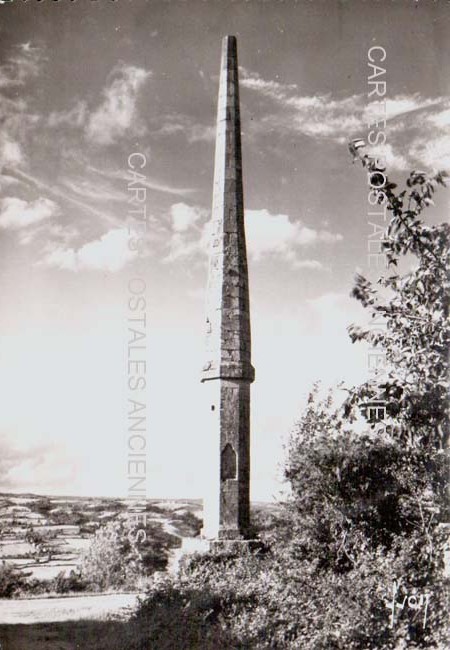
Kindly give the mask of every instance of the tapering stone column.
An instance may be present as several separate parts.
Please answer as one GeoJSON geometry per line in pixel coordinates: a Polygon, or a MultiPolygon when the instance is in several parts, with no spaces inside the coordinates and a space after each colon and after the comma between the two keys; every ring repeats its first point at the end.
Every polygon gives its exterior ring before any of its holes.
{"type": "Polygon", "coordinates": [[[254,370],[251,364],[251,339],[248,277],[244,215],[237,50],[236,37],[227,36],[223,39],[218,107],[210,254],[206,313],[207,361],[203,369],[202,380],[208,390],[208,406],[210,410],[211,462],[209,468],[212,488],[204,502],[204,536],[211,539],[246,539],[249,533],[250,515],[250,385],[254,379],[254,370]]]}

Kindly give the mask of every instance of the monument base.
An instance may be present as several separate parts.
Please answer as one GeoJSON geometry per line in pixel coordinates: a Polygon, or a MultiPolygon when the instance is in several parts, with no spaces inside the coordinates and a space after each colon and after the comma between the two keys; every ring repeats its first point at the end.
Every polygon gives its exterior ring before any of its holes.
{"type": "Polygon", "coordinates": [[[193,537],[189,538],[182,538],[182,546],[172,551],[167,570],[171,574],[176,574],[183,559],[191,555],[198,554],[202,555],[209,553],[236,555],[236,556],[248,553],[260,552],[264,552],[265,548],[264,544],[260,540],[254,539],[247,540],[245,539],[208,539],[201,537],[193,537]]]}
{"type": "Polygon", "coordinates": [[[261,541],[256,539],[217,539],[210,541],[211,552],[224,553],[224,552],[237,555],[262,551],[264,547],[261,541]]]}

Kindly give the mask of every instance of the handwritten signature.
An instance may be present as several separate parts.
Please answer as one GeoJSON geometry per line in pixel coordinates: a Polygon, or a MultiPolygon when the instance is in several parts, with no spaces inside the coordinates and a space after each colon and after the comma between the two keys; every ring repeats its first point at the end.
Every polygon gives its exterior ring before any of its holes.
{"type": "Polygon", "coordinates": [[[412,610],[421,610],[424,606],[423,625],[423,630],[426,627],[428,608],[431,596],[431,593],[419,594],[413,594],[409,596],[407,594],[403,597],[403,601],[397,599],[401,583],[401,579],[399,580],[394,580],[392,591],[392,601],[386,603],[386,607],[391,610],[390,627],[393,628],[395,623],[395,619],[396,611],[402,611],[406,606],[412,610]]]}

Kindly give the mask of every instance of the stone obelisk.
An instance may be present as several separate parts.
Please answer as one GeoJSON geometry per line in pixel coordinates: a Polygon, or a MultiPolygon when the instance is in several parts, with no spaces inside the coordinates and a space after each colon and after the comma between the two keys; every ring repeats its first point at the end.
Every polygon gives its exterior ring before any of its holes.
{"type": "Polygon", "coordinates": [[[211,238],[206,315],[207,361],[203,369],[202,378],[208,398],[209,429],[210,443],[208,465],[210,473],[210,488],[204,502],[204,538],[227,540],[247,539],[249,534],[250,512],[250,385],[254,379],[254,370],[251,364],[251,345],[249,291],[244,215],[237,48],[236,37],[227,35],[223,40],[218,104],[211,238]]]}

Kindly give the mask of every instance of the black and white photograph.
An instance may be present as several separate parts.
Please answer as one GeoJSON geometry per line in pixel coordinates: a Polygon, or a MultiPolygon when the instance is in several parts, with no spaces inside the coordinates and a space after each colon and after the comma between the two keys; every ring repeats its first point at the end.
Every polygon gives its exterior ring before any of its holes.
{"type": "Polygon", "coordinates": [[[446,0],[0,0],[0,650],[447,650],[450,646],[449,357],[450,347],[450,3],[446,0]]]}

